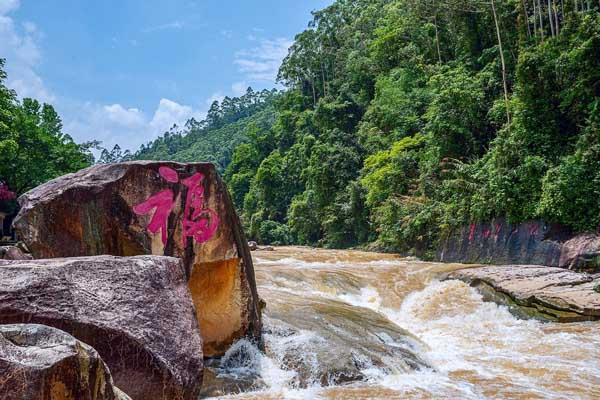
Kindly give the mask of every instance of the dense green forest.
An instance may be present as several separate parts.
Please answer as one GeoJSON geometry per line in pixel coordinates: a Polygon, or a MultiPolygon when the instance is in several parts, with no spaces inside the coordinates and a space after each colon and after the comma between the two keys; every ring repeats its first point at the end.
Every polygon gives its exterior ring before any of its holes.
{"type": "Polygon", "coordinates": [[[314,244],[333,247],[347,247],[373,243],[380,248],[399,251],[419,250],[422,255],[455,226],[502,215],[514,222],[537,218],[559,223],[578,231],[599,229],[600,222],[600,5],[598,1],[517,0],[495,1],[449,0],[340,0],[315,14],[308,29],[298,35],[278,74],[288,89],[276,102],[277,118],[273,126],[236,148],[225,175],[248,230],[249,236],[264,242],[314,244]]]}
{"type": "Polygon", "coordinates": [[[28,98],[18,101],[16,93],[5,86],[6,74],[4,70],[5,60],[0,58],[0,211],[13,211],[15,207],[14,197],[38,185],[58,176],[79,170],[92,164],[94,159],[90,149],[98,143],[76,144],[69,135],[62,132],[62,121],[52,105],[40,104],[37,100],[28,98]]]}
{"type": "Polygon", "coordinates": [[[156,140],[143,147],[133,155],[119,154],[119,149],[113,151],[112,157],[105,151],[100,160],[107,162],[125,158],[159,160],[171,160],[183,162],[204,161],[213,162],[222,172],[231,161],[234,149],[253,135],[270,129],[275,120],[275,114],[274,101],[278,94],[277,90],[265,90],[257,92],[249,88],[243,96],[234,98],[226,97],[220,102],[213,102],[204,120],[199,122],[193,119],[189,120],[183,129],[175,127],[156,140]]]}

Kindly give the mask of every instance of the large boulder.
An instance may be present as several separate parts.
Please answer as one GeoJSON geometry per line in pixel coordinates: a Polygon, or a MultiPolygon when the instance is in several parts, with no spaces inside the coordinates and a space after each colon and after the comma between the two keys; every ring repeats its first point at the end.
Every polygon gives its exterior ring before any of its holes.
{"type": "Polygon", "coordinates": [[[23,195],[19,200],[22,208],[14,223],[18,235],[26,244],[35,258],[74,257],[107,254],[121,256],[149,254],[181,257],[184,262],[204,341],[204,352],[206,356],[222,355],[233,342],[246,335],[260,342],[261,322],[252,261],[244,234],[227,190],[212,164],[137,161],[125,163],[94,166],[76,173],[64,176],[42,185],[23,195]]]}
{"type": "Polygon", "coordinates": [[[29,324],[17,324],[13,325],[0,325],[0,398],[4,400],[76,400],[127,400],[127,396],[113,386],[113,380],[107,367],[94,349],[60,330],[43,325],[29,324]]]}
{"type": "Polygon", "coordinates": [[[561,268],[530,265],[506,265],[502,266],[490,266],[458,270],[448,274],[447,279],[459,279],[466,282],[479,289],[483,294],[485,299],[508,305],[513,312],[520,316],[552,321],[567,322],[596,320],[600,319],[600,294],[597,290],[600,286],[600,276],[575,272],[561,268]]]}
{"type": "Polygon", "coordinates": [[[0,324],[23,323],[37,323],[61,329],[97,350],[110,369],[116,385],[135,400],[165,400],[169,399],[196,400],[201,386],[203,362],[201,347],[202,342],[183,267],[179,259],[159,256],[117,257],[109,256],[23,261],[0,261],[0,324]]]}

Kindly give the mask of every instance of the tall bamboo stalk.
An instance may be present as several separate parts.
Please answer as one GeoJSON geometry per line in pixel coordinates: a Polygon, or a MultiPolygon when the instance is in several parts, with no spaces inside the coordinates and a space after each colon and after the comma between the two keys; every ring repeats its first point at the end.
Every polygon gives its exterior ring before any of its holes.
{"type": "Polygon", "coordinates": [[[509,105],[509,101],[507,79],[506,66],[505,62],[502,42],[500,28],[496,12],[495,1],[491,0],[491,5],[495,24],[498,42],[502,70],[502,74],[504,93],[505,103],[507,118],[508,125],[510,130],[511,119],[509,105]]]}

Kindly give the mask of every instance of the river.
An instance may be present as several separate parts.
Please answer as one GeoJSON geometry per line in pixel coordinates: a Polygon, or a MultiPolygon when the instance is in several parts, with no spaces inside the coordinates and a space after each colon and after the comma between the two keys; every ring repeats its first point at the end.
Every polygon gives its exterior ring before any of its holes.
{"type": "Polygon", "coordinates": [[[560,324],[518,319],[505,307],[484,301],[477,291],[461,281],[439,281],[440,274],[466,266],[459,264],[430,263],[391,255],[353,251],[324,250],[296,247],[283,247],[271,252],[261,251],[253,253],[259,294],[268,303],[264,312],[266,353],[262,353],[249,342],[239,341],[220,362],[207,370],[227,382],[228,391],[243,391],[221,397],[233,399],[520,399],[600,399],[600,322],[560,324]]]}

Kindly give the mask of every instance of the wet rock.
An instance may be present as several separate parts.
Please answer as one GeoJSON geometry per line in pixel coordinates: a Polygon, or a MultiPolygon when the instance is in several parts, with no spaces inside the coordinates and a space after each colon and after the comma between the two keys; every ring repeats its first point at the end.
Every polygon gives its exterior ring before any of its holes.
{"type": "Polygon", "coordinates": [[[374,368],[389,373],[405,373],[431,367],[420,356],[423,352],[423,344],[408,332],[399,327],[377,312],[364,308],[354,307],[342,302],[331,300],[316,303],[307,299],[289,295],[270,302],[268,314],[265,319],[265,332],[266,354],[285,370],[290,371],[292,387],[306,387],[314,385],[328,386],[366,380],[365,370],[374,368]]]}
{"type": "Polygon", "coordinates": [[[264,389],[266,386],[260,377],[261,365],[261,359],[265,357],[262,352],[252,343],[247,340],[243,339],[234,344],[226,353],[222,358],[207,360],[205,366],[205,374],[201,394],[201,398],[222,396],[257,390],[264,389]]]}
{"type": "Polygon", "coordinates": [[[225,186],[212,164],[206,163],[185,164],[169,162],[136,161],[124,163],[94,166],[76,173],[63,176],[38,187],[20,197],[21,210],[13,223],[18,235],[29,248],[35,258],[73,257],[107,254],[121,256],[130,256],[148,254],[174,256],[183,259],[204,340],[204,353],[208,356],[221,356],[235,340],[248,336],[260,341],[261,321],[251,255],[237,215],[225,186]]]}
{"type": "Polygon", "coordinates": [[[258,245],[257,242],[253,241],[249,241],[248,244],[249,249],[252,251],[254,251],[258,249],[258,245]]]}
{"type": "Polygon", "coordinates": [[[232,395],[244,392],[259,390],[265,388],[265,385],[261,384],[257,375],[249,375],[233,374],[223,370],[218,366],[207,366],[204,372],[204,377],[202,389],[200,393],[200,398],[214,397],[232,395]]]}
{"type": "Polygon", "coordinates": [[[60,330],[43,325],[29,324],[16,324],[12,325],[0,325],[0,397],[4,400],[58,400],[62,399],[83,400],[126,400],[130,398],[113,386],[113,380],[107,367],[94,349],[60,330]]]}
{"type": "Polygon", "coordinates": [[[264,251],[274,251],[274,248],[271,246],[263,246],[265,247],[261,247],[257,250],[264,251]]]}
{"type": "Polygon", "coordinates": [[[554,267],[517,265],[508,265],[506,266],[489,266],[459,270],[449,274],[446,278],[463,280],[480,289],[487,299],[510,306],[513,312],[521,316],[561,322],[583,321],[600,319],[600,294],[593,289],[600,284],[600,276],[581,273],[554,267]]]}
{"type": "Polygon", "coordinates": [[[28,260],[33,259],[31,255],[23,252],[22,249],[16,246],[0,246],[0,259],[9,260],[28,260]]]}
{"type": "Polygon", "coordinates": [[[596,270],[600,268],[600,236],[593,234],[580,234],[564,242],[561,249],[561,256],[559,262],[559,266],[563,266],[577,270],[596,270]]]}
{"type": "Polygon", "coordinates": [[[170,257],[148,256],[128,257],[98,256],[93,257],[23,261],[0,261],[0,324],[21,323],[25,322],[48,325],[62,330],[96,349],[104,361],[109,367],[116,385],[135,400],[197,399],[201,384],[203,363],[200,334],[181,261],[170,257]]]}
{"type": "Polygon", "coordinates": [[[437,259],[444,262],[455,262],[485,264],[526,264],[568,268],[581,270],[586,269],[591,270],[600,268],[600,259],[595,256],[600,250],[600,236],[592,234],[583,234],[575,236],[568,230],[558,225],[549,224],[542,221],[530,221],[519,224],[511,224],[501,217],[492,221],[468,225],[454,232],[443,242],[437,255],[437,259]]]}

